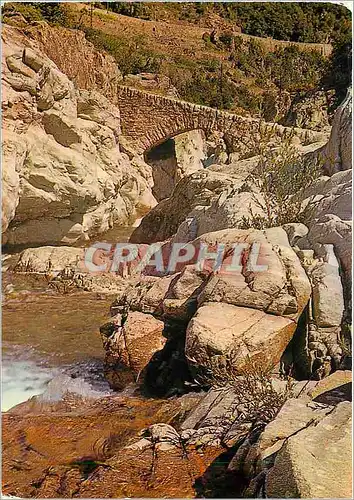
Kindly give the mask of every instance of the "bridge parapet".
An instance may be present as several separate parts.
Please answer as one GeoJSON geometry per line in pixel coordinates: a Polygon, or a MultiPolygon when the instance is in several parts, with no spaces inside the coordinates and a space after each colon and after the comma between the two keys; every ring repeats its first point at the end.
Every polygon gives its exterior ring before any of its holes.
{"type": "Polygon", "coordinates": [[[122,133],[126,140],[139,154],[143,154],[155,146],[176,135],[192,130],[202,130],[207,133],[216,130],[223,133],[226,142],[232,151],[238,152],[244,157],[251,155],[255,143],[260,137],[260,126],[271,129],[275,139],[283,138],[290,134],[296,136],[303,145],[323,141],[324,137],[322,133],[305,129],[284,127],[273,123],[262,123],[259,119],[243,117],[235,114],[201,105],[188,102],[174,98],[151,93],[125,86],[118,86],[118,100],[121,116],[122,133]]]}

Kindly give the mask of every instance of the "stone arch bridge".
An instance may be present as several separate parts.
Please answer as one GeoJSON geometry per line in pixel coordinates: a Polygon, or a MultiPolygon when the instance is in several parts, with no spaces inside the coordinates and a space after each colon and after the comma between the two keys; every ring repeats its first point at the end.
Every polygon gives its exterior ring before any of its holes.
{"type": "MultiPolygon", "coordinates": [[[[239,152],[243,156],[248,156],[252,154],[252,148],[260,136],[260,120],[248,118],[211,108],[172,98],[150,93],[125,86],[118,86],[118,105],[120,110],[122,133],[126,141],[132,149],[141,154],[145,153],[154,147],[172,137],[185,132],[198,129],[208,133],[214,130],[223,132],[225,141],[231,151],[239,152]]],[[[323,140],[323,134],[311,130],[296,128],[291,129],[277,124],[268,123],[263,126],[274,131],[274,138],[280,138],[292,133],[299,139],[298,141],[304,145],[323,140]]]]}

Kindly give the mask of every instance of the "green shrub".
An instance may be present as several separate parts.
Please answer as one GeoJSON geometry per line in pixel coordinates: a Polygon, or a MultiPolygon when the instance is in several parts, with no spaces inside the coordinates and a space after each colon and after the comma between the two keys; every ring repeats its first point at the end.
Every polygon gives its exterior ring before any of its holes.
{"type": "Polygon", "coordinates": [[[9,3],[5,3],[2,8],[2,22],[11,24],[11,18],[17,14],[22,15],[25,20],[30,23],[36,21],[42,21],[43,17],[41,11],[37,8],[35,4],[25,3],[18,3],[13,2],[9,3]]]}
{"type": "Polygon", "coordinates": [[[30,3],[12,2],[5,4],[2,10],[3,22],[11,22],[11,17],[16,14],[22,15],[27,22],[30,23],[38,21],[45,21],[53,25],[58,25],[67,26],[67,14],[65,6],[63,4],[56,2],[46,2],[30,3]]]}
{"type": "Polygon", "coordinates": [[[202,60],[199,62],[200,64],[206,72],[216,73],[220,71],[220,61],[216,59],[208,59],[206,60],[202,60]]]}
{"type": "Polygon", "coordinates": [[[279,88],[283,90],[294,91],[309,90],[318,87],[324,76],[328,70],[329,63],[327,59],[316,51],[304,51],[293,45],[283,47],[278,47],[274,53],[266,51],[263,45],[258,40],[249,40],[237,45],[230,58],[233,62],[234,66],[240,70],[248,77],[253,77],[260,86],[264,88],[271,83],[275,84],[279,88]]]}
{"type": "Polygon", "coordinates": [[[352,45],[351,34],[348,33],[336,41],[333,47],[333,51],[329,63],[327,73],[324,75],[322,83],[327,89],[335,89],[336,93],[335,106],[338,106],[345,98],[347,89],[352,83],[352,45]]]}
{"type": "Polygon", "coordinates": [[[252,182],[260,196],[256,192],[253,196],[254,203],[265,215],[254,214],[251,209],[251,217],[243,217],[242,228],[246,229],[250,228],[261,229],[280,226],[292,222],[301,222],[306,223],[311,214],[311,210],[302,206],[301,194],[321,173],[321,166],[320,161],[313,158],[304,158],[292,143],[292,134],[282,141],[279,147],[269,147],[274,138],[273,130],[260,124],[260,139],[255,137],[254,151],[259,157],[257,165],[251,176],[252,182]]]}
{"type": "Polygon", "coordinates": [[[229,49],[232,47],[232,43],[234,39],[234,37],[232,33],[230,32],[223,32],[219,37],[219,41],[226,47],[229,49]]]}
{"type": "Polygon", "coordinates": [[[35,3],[33,4],[40,12],[44,20],[51,24],[57,25],[61,25],[66,26],[66,16],[65,7],[61,3],[55,2],[41,2],[39,3],[35,3]]]}
{"type": "Polygon", "coordinates": [[[262,102],[261,96],[253,94],[246,86],[241,84],[241,85],[237,87],[237,92],[236,96],[235,101],[239,107],[254,113],[258,114],[260,110],[261,104],[261,100],[262,102]]]}
{"type": "Polygon", "coordinates": [[[109,9],[116,13],[132,17],[136,17],[149,20],[151,17],[151,6],[142,2],[109,2],[109,9]]]}
{"type": "Polygon", "coordinates": [[[328,69],[328,60],[316,51],[301,51],[294,45],[283,48],[278,48],[274,54],[268,56],[266,60],[266,64],[270,69],[273,82],[281,89],[291,91],[309,90],[318,87],[324,75],[328,69]]]}
{"type": "Polygon", "coordinates": [[[226,78],[222,77],[221,75],[209,74],[199,70],[197,70],[192,77],[180,91],[182,97],[187,100],[200,104],[216,108],[229,109],[235,101],[235,99],[237,92],[235,85],[226,78]]]}
{"type": "Polygon", "coordinates": [[[143,48],[144,44],[140,37],[132,41],[128,41],[127,39],[113,35],[106,34],[99,30],[87,28],[85,30],[86,38],[93,43],[98,50],[103,50],[111,54],[115,59],[123,75],[130,74],[137,74],[143,72],[158,72],[160,68],[163,57],[143,48]]]}

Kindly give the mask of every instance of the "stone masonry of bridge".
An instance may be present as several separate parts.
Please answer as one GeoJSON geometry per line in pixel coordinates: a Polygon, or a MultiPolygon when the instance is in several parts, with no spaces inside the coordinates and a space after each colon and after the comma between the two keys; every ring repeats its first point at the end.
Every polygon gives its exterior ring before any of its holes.
{"type": "MultiPolygon", "coordinates": [[[[260,120],[244,117],[208,107],[123,86],[118,86],[118,104],[121,116],[122,133],[126,143],[139,154],[143,154],[155,146],[176,135],[193,130],[202,130],[207,134],[215,130],[222,132],[226,143],[231,151],[240,153],[241,157],[246,157],[252,154],[255,142],[260,139],[260,120]]],[[[322,133],[300,128],[288,128],[277,124],[267,123],[262,127],[271,128],[274,132],[274,138],[282,138],[288,134],[292,134],[297,137],[299,142],[303,145],[323,141],[324,137],[322,133]]]]}

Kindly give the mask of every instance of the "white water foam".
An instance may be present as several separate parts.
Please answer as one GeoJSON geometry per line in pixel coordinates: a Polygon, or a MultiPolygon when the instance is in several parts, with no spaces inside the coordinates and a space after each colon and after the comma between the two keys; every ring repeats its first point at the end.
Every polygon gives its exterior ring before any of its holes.
{"type": "Polygon", "coordinates": [[[112,393],[107,382],[102,375],[103,371],[102,363],[92,360],[61,367],[49,367],[40,363],[30,348],[26,356],[15,350],[8,356],[3,356],[2,373],[2,384],[1,405],[3,413],[34,396],[39,396],[40,400],[47,402],[58,402],[68,393],[74,394],[83,398],[94,399],[106,396],[112,393]]]}
{"type": "Polygon", "coordinates": [[[11,361],[3,360],[2,375],[1,408],[5,412],[16,405],[44,392],[49,382],[53,377],[55,372],[48,368],[39,366],[34,362],[30,360],[17,360],[11,359],[11,361]]]}

